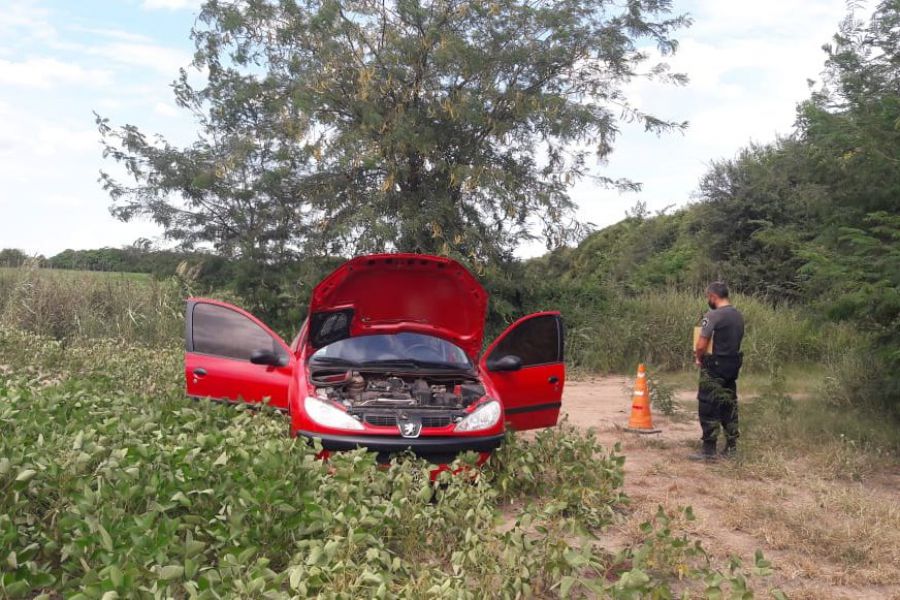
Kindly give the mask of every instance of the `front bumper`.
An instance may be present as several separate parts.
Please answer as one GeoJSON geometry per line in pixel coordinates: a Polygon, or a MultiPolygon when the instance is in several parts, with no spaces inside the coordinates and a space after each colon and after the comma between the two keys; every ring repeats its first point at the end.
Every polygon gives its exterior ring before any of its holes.
{"type": "Polygon", "coordinates": [[[409,450],[419,456],[432,461],[444,462],[444,458],[468,451],[488,452],[498,448],[504,438],[504,434],[477,437],[451,436],[408,438],[397,436],[349,435],[334,435],[298,430],[297,435],[320,440],[323,448],[330,451],[350,450],[358,448],[364,448],[380,454],[393,454],[409,450]]]}

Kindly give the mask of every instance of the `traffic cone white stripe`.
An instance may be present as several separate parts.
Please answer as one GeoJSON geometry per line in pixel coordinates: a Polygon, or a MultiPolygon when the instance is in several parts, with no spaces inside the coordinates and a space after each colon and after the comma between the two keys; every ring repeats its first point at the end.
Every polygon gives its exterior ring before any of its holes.
{"type": "Polygon", "coordinates": [[[641,433],[659,433],[661,430],[653,428],[649,403],[649,393],[645,367],[642,363],[638,368],[638,372],[634,385],[632,411],[626,431],[641,433]]]}

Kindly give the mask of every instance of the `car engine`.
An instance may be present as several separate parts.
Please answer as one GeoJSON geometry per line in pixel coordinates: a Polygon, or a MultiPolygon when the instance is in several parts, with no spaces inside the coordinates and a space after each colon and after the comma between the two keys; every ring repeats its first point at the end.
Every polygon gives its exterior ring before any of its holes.
{"type": "Polygon", "coordinates": [[[349,414],[371,426],[397,428],[405,437],[417,437],[422,428],[449,429],[466,417],[465,409],[482,398],[485,392],[484,388],[474,376],[465,374],[416,374],[350,371],[337,373],[333,372],[314,372],[309,380],[316,387],[316,397],[343,404],[349,414]],[[412,423],[416,424],[411,433],[403,429],[412,423]]]}
{"type": "Polygon", "coordinates": [[[485,388],[468,377],[443,375],[437,376],[427,375],[401,376],[382,373],[363,373],[359,371],[350,371],[339,374],[317,375],[312,378],[312,382],[316,387],[316,396],[344,404],[347,408],[380,408],[463,409],[480,399],[484,393],[485,388]]]}

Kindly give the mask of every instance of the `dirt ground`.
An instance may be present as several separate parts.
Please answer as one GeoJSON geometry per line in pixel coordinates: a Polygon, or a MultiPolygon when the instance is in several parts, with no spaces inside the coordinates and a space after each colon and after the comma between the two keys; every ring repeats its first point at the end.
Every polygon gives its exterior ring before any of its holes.
{"type": "MultiPolygon", "coordinates": [[[[804,473],[801,466],[796,473],[767,479],[754,470],[743,471],[739,462],[721,461],[711,464],[689,461],[688,456],[698,448],[700,431],[695,412],[694,391],[684,390],[677,395],[683,408],[672,417],[654,414],[654,426],[663,430],[658,435],[640,435],[623,431],[630,413],[631,394],[626,378],[612,377],[567,382],[562,408],[570,423],[581,428],[594,428],[601,442],[609,446],[619,441],[626,459],[625,491],[632,501],[627,518],[607,531],[609,549],[614,549],[640,537],[638,526],[661,506],[672,508],[691,505],[698,519],[687,525],[690,534],[699,538],[708,552],[720,558],[735,555],[751,562],[756,549],[761,549],[776,569],[772,581],[792,598],[821,598],[900,599],[900,587],[895,577],[898,564],[886,575],[883,561],[825,560],[817,544],[859,539],[839,530],[846,528],[858,536],[860,527],[867,527],[867,514],[860,509],[835,511],[835,521],[827,524],[828,502],[842,502],[846,505],[854,498],[865,498],[862,506],[889,511],[887,523],[895,523],[900,506],[900,474],[883,476],[872,482],[824,481],[804,473]],[[804,523],[807,514],[818,522],[804,523]]],[[[889,543],[884,557],[888,564],[900,559],[893,544],[889,543]]],[[[877,529],[872,534],[872,544],[879,544],[877,529]]]]}

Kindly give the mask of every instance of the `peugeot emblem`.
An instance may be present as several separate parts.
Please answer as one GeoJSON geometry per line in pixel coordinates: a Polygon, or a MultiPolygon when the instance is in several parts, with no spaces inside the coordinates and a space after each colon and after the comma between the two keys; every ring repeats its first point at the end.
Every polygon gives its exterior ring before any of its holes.
{"type": "Polygon", "coordinates": [[[422,425],[421,421],[415,420],[405,420],[398,423],[401,435],[406,438],[416,438],[420,436],[422,425]]]}

